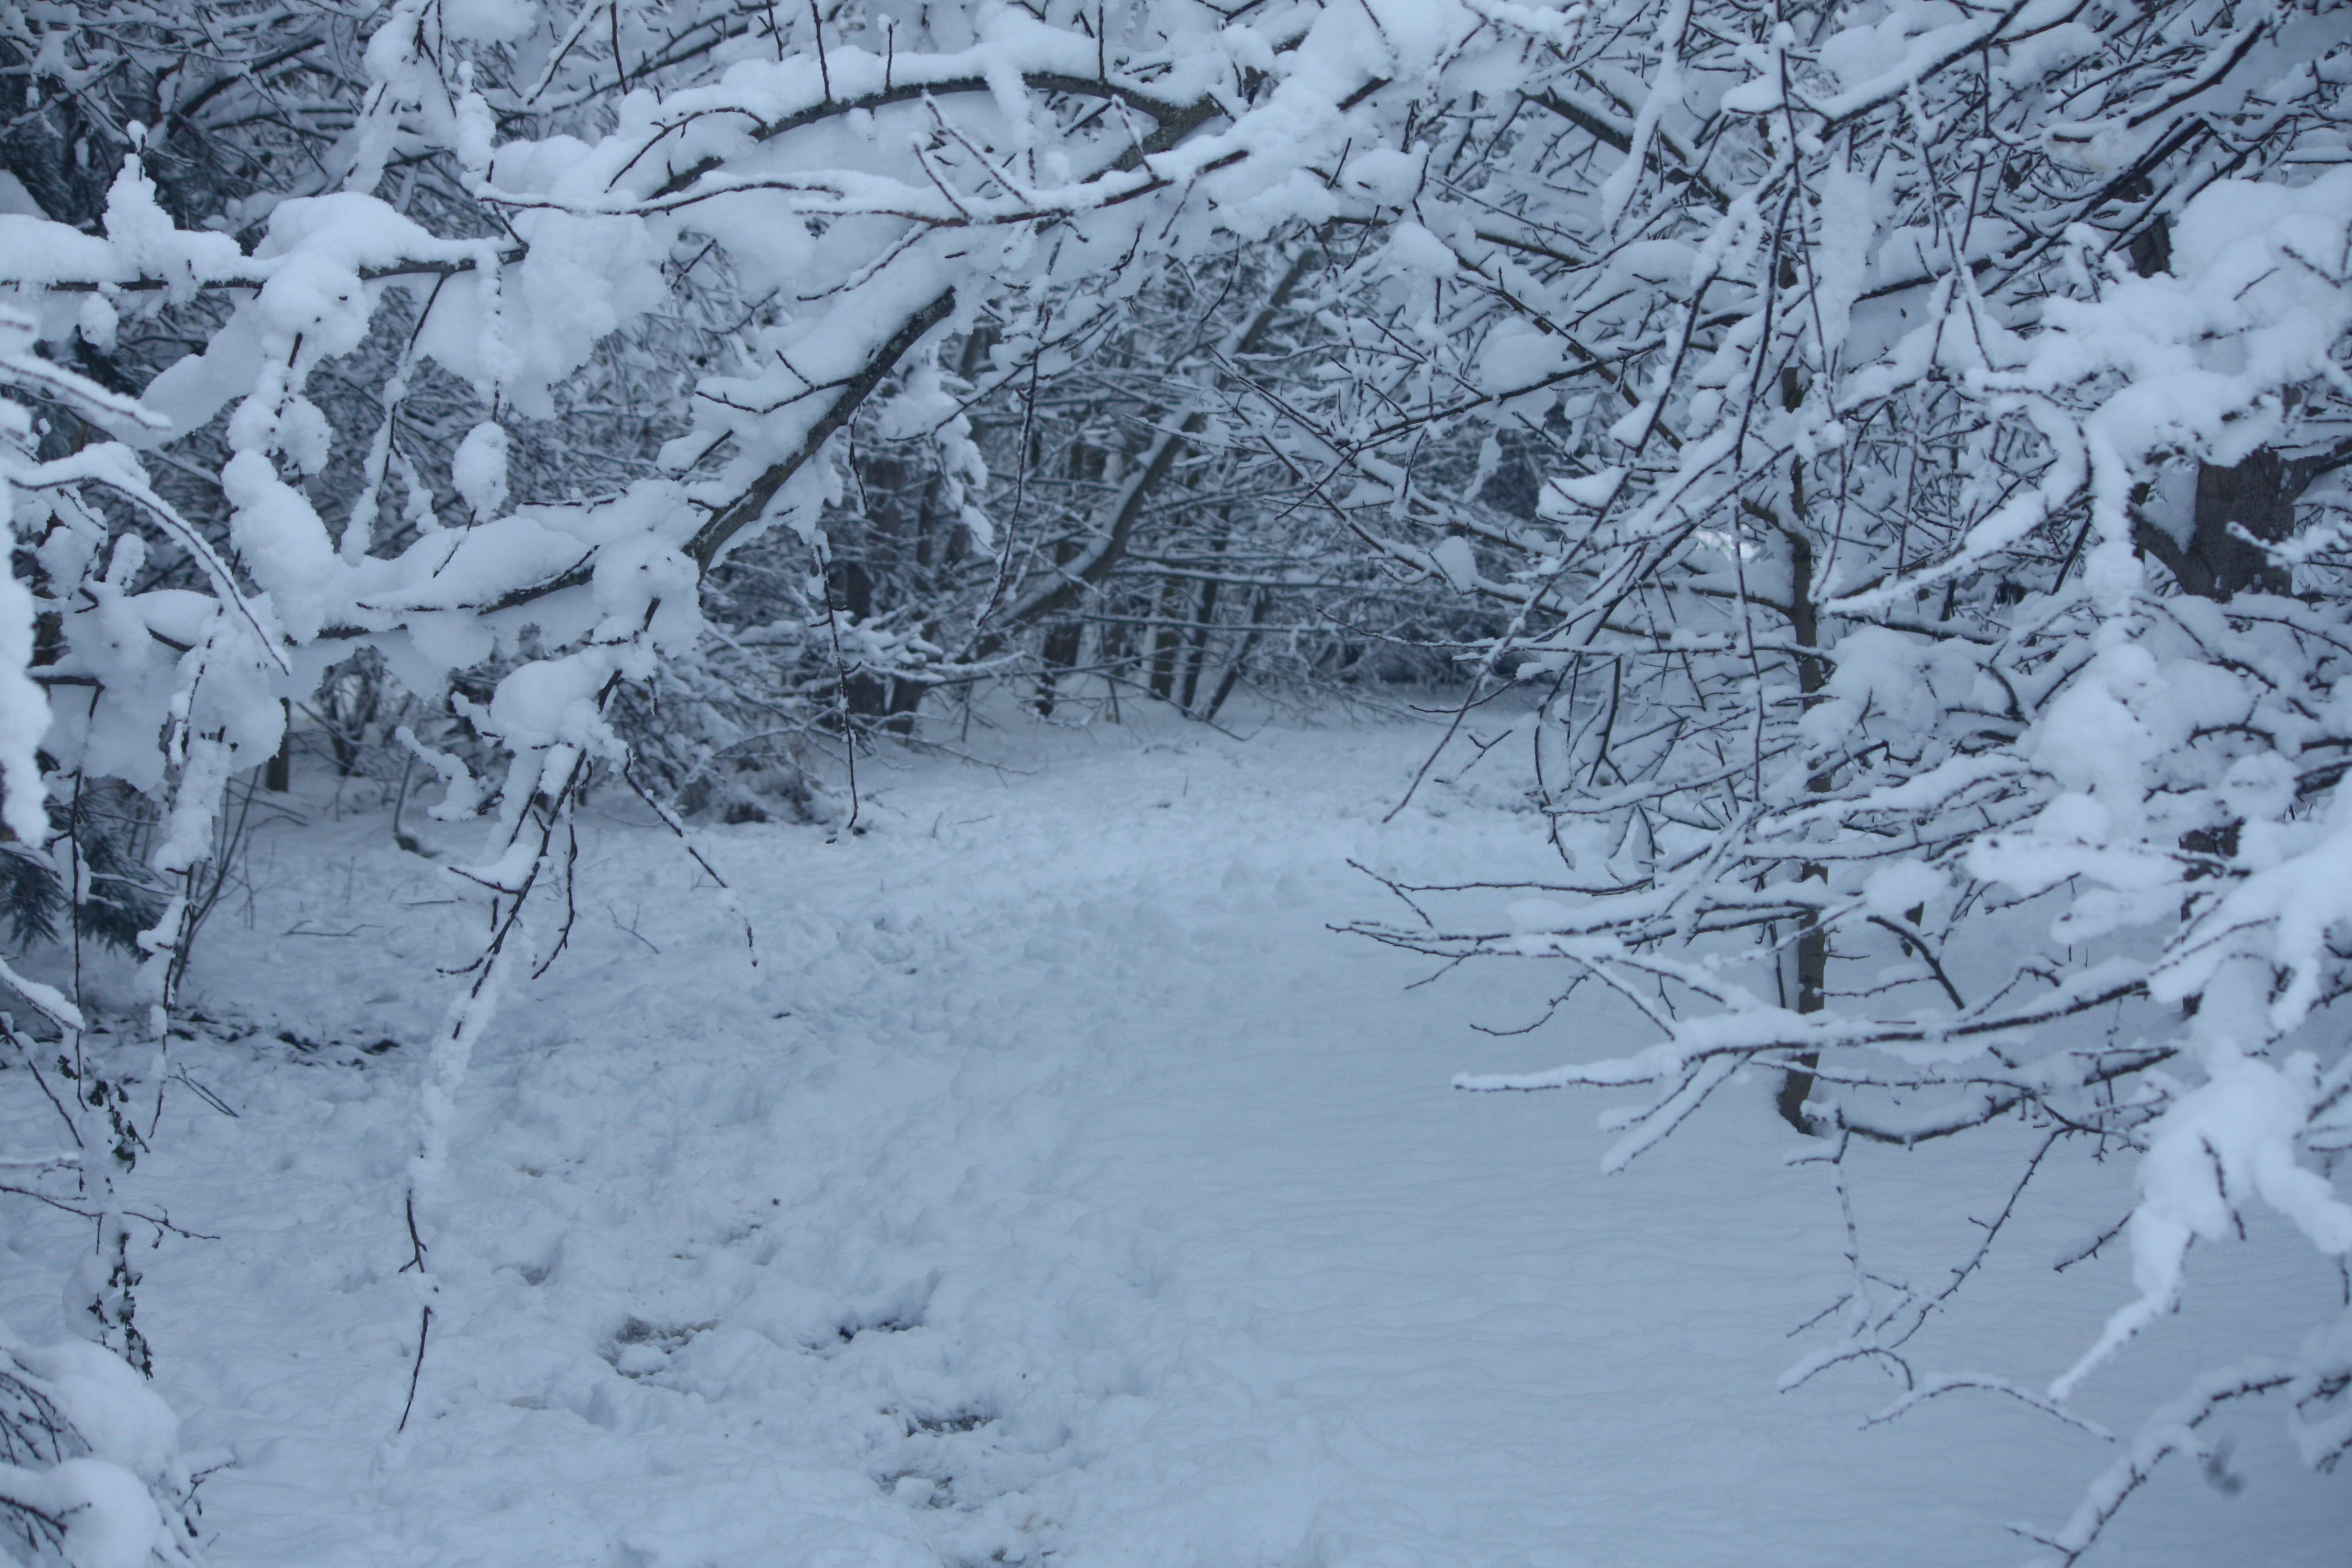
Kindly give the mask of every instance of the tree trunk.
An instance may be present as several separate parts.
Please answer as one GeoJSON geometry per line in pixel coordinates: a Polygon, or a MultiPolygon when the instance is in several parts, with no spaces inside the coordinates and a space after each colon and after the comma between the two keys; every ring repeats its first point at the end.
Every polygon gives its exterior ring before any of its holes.
{"type": "MultiPolygon", "coordinates": [[[[2189,542],[2184,546],[2169,533],[2141,520],[2135,530],[2137,543],[2165,565],[2186,594],[2223,603],[2242,591],[2283,595],[2291,591],[2290,573],[2272,561],[2257,542],[2277,544],[2292,535],[2294,502],[2319,470],[2315,464],[2285,462],[2274,449],[2262,447],[2233,467],[2200,462],[2189,542]],[[2240,537],[2232,524],[2252,538],[2240,537]]],[[[2170,270],[2171,248],[2168,222],[2160,216],[2132,239],[2126,251],[2136,273],[2146,278],[2170,270]]]]}
{"type": "Polygon", "coordinates": [[[2282,595],[2291,591],[2290,573],[2272,560],[2258,543],[2278,543],[2291,536],[2294,524],[2294,502],[2318,469],[2314,463],[2286,461],[2273,448],[2261,448],[2234,467],[2200,463],[2189,540],[2185,545],[2168,531],[2143,518],[2136,520],[2135,542],[2164,565],[2185,594],[2224,603],[2242,591],[2282,595]]]}
{"type": "MultiPolygon", "coordinates": [[[[1809,910],[1799,917],[1800,932],[1796,947],[1797,1011],[1803,1016],[1823,1009],[1829,941],[1816,916],[1809,910]]],[[[1815,1084],[1819,1053],[1808,1051],[1797,1056],[1793,1068],[1785,1072],[1775,1100],[1780,1114],[1796,1130],[1811,1135],[1819,1130],[1803,1110],[1815,1084]]],[[[1819,874],[1821,868],[1810,865],[1806,869],[1809,877],[1819,874]]]]}
{"type": "Polygon", "coordinates": [[[1074,619],[1055,624],[1043,637],[1040,653],[1042,668],[1033,706],[1039,717],[1050,717],[1056,704],[1059,674],[1076,664],[1082,643],[1084,623],[1074,619]]]}
{"type": "Polygon", "coordinates": [[[1181,595],[1181,579],[1163,577],[1156,613],[1160,623],[1154,630],[1149,673],[1149,688],[1152,695],[1163,700],[1172,700],[1177,655],[1182,632],[1176,617],[1181,595]]]}
{"type": "Polygon", "coordinates": [[[2291,587],[2288,571],[2277,564],[2253,541],[2274,544],[2285,541],[2294,531],[2294,502],[2299,489],[2293,468],[2274,450],[2263,447],[2233,467],[2200,464],[2189,553],[2204,567],[2210,584],[2189,589],[2205,596],[2226,600],[2241,591],[2284,595],[2291,587]],[[2252,541],[2231,531],[2234,522],[2252,541]]]}
{"type": "Polygon", "coordinates": [[[1217,606],[1219,583],[1213,577],[1203,584],[1197,602],[1195,620],[1190,633],[1183,678],[1177,705],[1185,714],[1193,715],[1217,606]]]}
{"type": "MultiPolygon", "coordinates": [[[[1805,510],[1801,462],[1791,460],[1791,504],[1798,526],[1784,531],[1790,548],[1790,607],[1792,640],[1802,648],[1820,647],[1819,615],[1811,595],[1814,559],[1811,542],[1801,530],[1805,510]]],[[[1801,913],[1795,956],[1797,1013],[1809,1016],[1824,1008],[1830,938],[1815,912],[1801,913]]],[[[1791,1069],[1784,1073],[1775,1101],[1780,1115],[1798,1131],[1812,1134],[1820,1130],[1802,1111],[1816,1082],[1817,1051],[1797,1055],[1791,1069]]],[[[1827,682],[1828,663],[1817,655],[1800,654],[1796,661],[1803,706],[1808,709],[1827,682]]],[[[1832,786],[1832,778],[1826,772],[1809,778],[1809,790],[1826,795],[1832,786]]],[[[1826,880],[1825,867],[1809,862],[1801,868],[1801,880],[1826,880]]]]}
{"type": "Polygon", "coordinates": [[[281,702],[285,719],[280,745],[265,764],[263,784],[265,789],[272,793],[283,794],[290,791],[290,756],[291,736],[290,703],[281,702]]]}
{"type": "MultiPolygon", "coordinates": [[[[871,616],[874,604],[874,579],[863,563],[856,561],[835,563],[826,589],[833,598],[832,611],[861,621],[871,616]]],[[[885,679],[857,665],[843,676],[843,702],[847,714],[859,718],[878,717],[887,710],[887,689],[885,679]]]]}
{"type": "Polygon", "coordinates": [[[1239,641],[1204,711],[1199,717],[1205,722],[1213,722],[1243,677],[1248,658],[1260,637],[1264,616],[1272,596],[1262,587],[1255,593],[1248,618],[1248,629],[1239,641]]]}
{"type": "MultiPolygon", "coordinates": [[[[1221,583],[1213,574],[1203,583],[1198,595],[1194,621],[1188,637],[1183,679],[1177,706],[1189,716],[1200,717],[1195,706],[1209,652],[1218,604],[1221,583]]],[[[1232,530],[1230,512],[1221,515],[1219,526],[1209,545],[1213,569],[1221,569],[1230,540],[1232,530]]]]}

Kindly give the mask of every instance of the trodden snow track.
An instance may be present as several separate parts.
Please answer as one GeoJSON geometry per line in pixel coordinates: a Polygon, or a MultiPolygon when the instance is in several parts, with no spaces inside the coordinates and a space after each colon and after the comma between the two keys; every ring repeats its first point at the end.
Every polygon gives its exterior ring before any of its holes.
{"type": "MultiPolygon", "coordinates": [[[[1696,1131],[1615,1179],[1598,1175],[1597,1100],[1451,1093],[1455,1069],[1538,1065],[1628,1042],[1606,1019],[1570,1015],[1523,1038],[1472,1033],[1530,1018],[1551,975],[1532,964],[1472,971],[1411,991],[1426,964],[1326,929],[1387,899],[1346,860],[1457,877],[1524,870],[1541,842],[1498,758],[1381,823],[1433,731],[1273,726],[1244,744],[1195,729],[1125,727],[1030,736],[1050,767],[993,774],[939,758],[867,768],[869,834],[755,826],[706,836],[759,930],[761,964],[664,833],[590,811],[575,950],[509,999],[467,1080],[449,1174],[422,1215],[443,1293],[409,1431],[395,1438],[418,1326],[399,1205],[420,1039],[481,914],[370,816],[280,832],[261,895],[208,932],[195,983],[267,1011],[211,1020],[179,1058],[238,1118],[174,1091],[147,1176],[175,1193],[175,1218],[219,1237],[151,1253],[141,1310],[191,1448],[212,1452],[205,1519],[217,1564],[910,1568],[1001,1562],[1255,1568],[2013,1563],[2032,1554],[2003,1524],[2057,1522],[2111,1450],[2029,1412],[1958,1398],[1863,1432],[1891,1389],[1866,1371],[1777,1396],[1772,1380],[1810,1342],[1784,1336],[1835,1295],[1841,1237],[1821,1173],[1780,1163],[1793,1143],[1759,1084],[1738,1086],[1696,1131]]],[[[2176,1464],[2100,1549],[2134,1564],[2343,1564],[2342,1483],[2250,1462],[2260,1510],[2176,1464]]],[[[2079,1224],[2036,1211],[1961,1304],[1953,1357],[2033,1381],[2065,1364],[2126,1286],[2111,1259],[2105,1291],[2050,1291],[2046,1263],[2079,1224]]],[[[1999,1201],[1966,1166],[1919,1156],[1868,1165],[1864,1222],[1917,1228],[1923,1270],[1966,1245],[1967,1215],[1999,1201]]],[[[2257,1237],[2201,1276],[2190,1301],[2294,1320],[2316,1282],[2303,1254],[2257,1237]]],[[[2195,1310],[2105,1373],[2084,1407],[2120,1423],[2201,1364],[2195,1310]]],[[[2127,1171],[2081,1166],[2057,1179],[2124,1195],[2127,1171]]],[[[6,1315],[35,1327],[34,1279],[14,1270],[6,1315]]],[[[2242,1417],[2242,1453],[2279,1443],[2273,1413],[2242,1417]]],[[[445,861],[471,844],[464,829],[432,828],[445,861]]]]}

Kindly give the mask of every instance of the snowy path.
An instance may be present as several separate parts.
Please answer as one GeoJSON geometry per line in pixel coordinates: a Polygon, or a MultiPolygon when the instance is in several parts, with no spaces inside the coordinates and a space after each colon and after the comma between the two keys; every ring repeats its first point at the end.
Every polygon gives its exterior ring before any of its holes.
{"type": "MultiPolygon", "coordinates": [[[[260,965],[273,1018],[318,1020],[318,1050],[258,1037],[190,1047],[191,1068],[244,1112],[233,1122],[178,1100],[158,1157],[190,1223],[225,1239],[156,1254],[146,1294],[164,1384],[196,1445],[234,1458],[205,1490],[218,1563],[914,1567],[1007,1561],[1242,1568],[2014,1563],[2027,1554],[2001,1524],[2061,1519],[2106,1450],[2024,1412],[1957,1402],[1863,1433],[1888,1385],[1866,1373],[1776,1396],[1792,1328],[1834,1294],[1838,1245],[1820,1173],[1778,1163],[1791,1141],[1748,1085],[1659,1157],[1604,1183],[1591,1100],[1450,1094],[1454,1069],[1542,1064],[1613,1039],[1591,1019],[1504,1041],[1464,1026],[1523,1019],[1548,976],[1524,965],[1407,990],[1414,963],[1325,928],[1378,907],[1346,858],[1457,875],[1507,869],[1534,838],[1506,779],[1453,788],[1380,826],[1421,737],[1401,730],[1274,731],[1244,746],[1191,731],[1052,737],[1052,769],[1002,780],[929,761],[881,780],[877,832],[835,846],[810,828],[739,828],[713,836],[759,923],[766,962],[752,973],[720,912],[660,836],[614,824],[589,841],[580,948],[508,1007],[470,1079],[449,1189],[425,1216],[446,1295],[408,1436],[393,1441],[416,1326],[397,1210],[415,1053],[347,1047],[421,1036],[441,1003],[424,969],[463,950],[444,884],[368,819],[319,825],[279,845],[281,890],[211,940],[214,977],[260,965]]],[[[2231,1499],[2175,1470],[2115,1532],[2113,1561],[2168,1564],[2344,1563],[2343,1486],[2275,1473],[2268,1413],[2243,1422],[2253,1490],[2231,1499]]],[[[2032,1377],[2063,1363],[2120,1290],[2052,1292],[2043,1265],[2078,1224],[2031,1215],[1953,1352],[2032,1377]]],[[[1885,1161],[1864,1214],[1933,1216],[1923,1259],[1947,1256],[1987,1196],[1968,1168],[1885,1161]]],[[[2086,1403],[2118,1420],[2189,1369],[2194,1321],[2159,1333],[2086,1403]]],[[[2289,1306],[2315,1281],[2260,1240],[2222,1261],[2219,1300],[2289,1306]]]]}

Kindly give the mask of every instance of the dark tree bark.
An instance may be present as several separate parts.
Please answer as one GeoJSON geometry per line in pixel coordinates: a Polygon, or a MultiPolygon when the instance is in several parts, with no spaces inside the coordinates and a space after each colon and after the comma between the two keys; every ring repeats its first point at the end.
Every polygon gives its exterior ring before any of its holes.
{"type": "MultiPolygon", "coordinates": [[[[1818,648],[1821,643],[1820,616],[1812,594],[1815,561],[1811,539],[1801,526],[1782,531],[1790,550],[1790,621],[1792,639],[1801,648],[1818,648]]],[[[1795,955],[1796,1012],[1808,1016],[1824,1009],[1830,953],[1829,934],[1812,910],[1801,913],[1795,955]]],[[[1814,1088],[1818,1052],[1799,1054],[1791,1069],[1784,1073],[1775,1101],[1780,1115],[1797,1131],[1810,1134],[1820,1131],[1802,1110],[1814,1088]]],[[[1796,659],[1801,698],[1809,708],[1827,684],[1829,663],[1817,654],[1800,654],[1796,659]]],[[[1801,525],[1806,510],[1802,463],[1791,460],[1791,508],[1801,525]]],[[[1833,787],[1832,776],[1823,772],[1807,780],[1810,790],[1824,795],[1833,787]]],[[[1783,400],[1791,408],[1801,404],[1804,389],[1784,379],[1783,400]]],[[[1804,879],[1826,880],[1826,868],[1819,864],[1807,864],[1803,869],[1804,879]]]]}
{"type": "Polygon", "coordinates": [[[2273,449],[2263,447],[2234,467],[2200,463],[2189,538],[2185,545],[2170,533],[2141,518],[2134,532],[2139,546],[2164,564],[2184,593],[2224,603],[2241,591],[2284,595],[2291,590],[2290,574],[2254,542],[2279,543],[2293,535],[2295,501],[2320,468],[2312,460],[2288,461],[2273,449]]]}
{"type": "Polygon", "coordinates": [[[1154,630],[1147,684],[1152,695],[1163,700],[1173,700],[1177,656],[1182,635],[1178,617],[1183,592],[1180,579],[1164,577],[1159,597],[1160,626],[1154,630]]]}
{"type": "MultiPolygon", "coordinates": [[[[836,563],[828,587],[836,612],[862,621],[872,616],[875,598],[874,578],[862,562],[851,561],[836,563]]],[[[843,701],[847,713],[857,718],[879,717],[888,710],[888,681],[863,668],[854,666],[843,679],[843,701]]]]}
{"type": "Polygon", "coordinates": [[[267,762],[264,771],[264,789],[273,793],[282,794],[290,792],[290,758],[291,736],[290,704],[280,704],[285,710],[285,727],[278,751],[267,762]]]}
{"type": "MultiPolygon", "coordinates": [[[[2272,448],[2261,448],[2232,467],[2200,462],[2189,542],[2185,544],[2162,529],[2138,520],[2135,532],[2139,546],[2164,564],[2185,593],[2224,603],[2241,591],[2284,595],[2291,590],[2290,573],[2273,563],[2257,542],[2275,544],[2292,536],[2294,501],[2322,468],[2314,462],[2288,462],[2272,448]]],[[[2149,277],[2170,270],[2171,250],[2168,220],[2158,216],[2129,241],[2126,252],[2137,275],[2149,277]]]]}
{"type": "Polygon", "coordinates": [[[1213,578],[1203,584],[1197,602],[1194,623],[1191,630],[1185,654],[1183,679],[1177,700],[1177,707],[1188,715],[1194,713],[1201,679],[1207,658],[1217,608],[1219,583],[1213,578]]]}
{"type": "Polygon", "coordinates": [[[1260,638],[1265,615],[1272,598],[1265,589],[1258,589],[1254,595],[1248,618],[1248,628],[1237,645],[1204,711],[1198,716],[1205,722],[1213,722],[1244,674],[1249,656],[1260,638]]]}
{"type": "Polygon", "coordinates": [[[1040,717],[1050,717],[1058,700],[1057,689],[1060,675],[1076,664],[1082,644],[1084,623],[1074,619],[1057,623],[1046,632],[1041,642],[1040,659],[1042,667],[1033,707],[1040,717]]]}

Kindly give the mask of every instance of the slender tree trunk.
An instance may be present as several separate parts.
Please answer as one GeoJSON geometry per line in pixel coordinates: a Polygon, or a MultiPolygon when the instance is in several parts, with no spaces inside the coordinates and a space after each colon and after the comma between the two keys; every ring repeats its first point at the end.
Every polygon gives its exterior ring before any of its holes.
{"type": "Polygon", "coordinates": [[[1197,607],[1195,621],[1190,634],[1182,684],[1177,704],[1186,714],[1193,714],[1217,606],[1219,583],[1212,579],[1203,584],[1197,607]]]}
{"type": "MultiPolygon", "coordinates": [[[[1041,670],[1032,706],[1039,717],[1049,717],[1056,707],[1060,675],[1076,664],[1083,642],[1085,622],[1073,616],[1051,624],[1041,639],[1040,655],[1041,670]]],[[[1055,566],[1064,567],[1076,553],[1077,545],[1066,539],[1055,544],[1055,566]]]]}
{"type": "Polygon", "coordinates": [[[1160,623],[1154,629],[1148,680],[1151,694],[1164,700],[1173,700],[1177,651],[1181,646],[1181,629],[1176,617],[1181,593],[1181,579],[1163,577],[1155,615],[1160,623]]]}
{"type": "Polygon", "coordinates": [[[1262,587],[1254,595],[1248,620],[1248,629],[1234,651],[1205,711],[1199,716],[1205,722],[1213,722],[1234,690],[1245,669],[1247,658],[1261,637],[1263,619],[1271,597],[1262,587]]]}
{"type": "MultiPolygon", "coordinates": [[[[871,616],[874,606],[874,580],[863,563],[853,561],[835,564],[826,589],[833,595],[833,611],[861,620],[871,616]]],[[[887,710],[887,687],[884,679],[855,664],[842,684],[845,711],[857,718],[878,717],[887,710]]]]}
{"type": "Polygon", "coordinates": [[[2200,463],[2197,484],[2190,552],[2205,567],[2210,582],[2203,595],[2224,600],[2242,591],[2285,595],[2291,588],[2289,572],[2273,562],[2257,543],[2281,543],[2294,532],[2294,502],[2302,487],[2294,469],[2275,450],[2263,447],[2231,468],[2200,463]],[[2242,537],[2232,525],[2252,538],[2242,537]]]}
{"type": "Polygon", "coordinates": [[[290,761],[291,730],[290,703],[281,703],[285,718],[285,726],[279,748],[266,763],[264,775],[264,788],[269,792],[281,794],[290,792],[290,761]]]}
{"type": "MultiPolygon", "coordinates": [[[[2294,533],[2295,501],[2322,468],[2318,461],[2285,461],[2276,450],[2265,447],[2232,466],[2199,463],[2189,537],[2185,545],[2171,533],[2143,520],[2135,530],[2138,544],[2164,564],[2185,593],[2223,603],[2241,591],[2283,595],[2291,591],[2290,574],[2273,561],[2260,545],[2281,543],[2294,533]]],[[[2170,270],[2171,250],[2168,223],[2161,216],[2134,238],[2126,250],[2136,272],[2144,278],[2170,270]]]]}
{"type": "MultiPolygon", "coordinates": [[[[1801,648],[1820,647],[1819,614],[1812,596],[1814,561],[1811,541],[1801,530],[1805,510],[1801,463],[1791,460],[1791,498],[1797,526],[1783,531],[1790,548],[1790,606],[1792,640],[1801,648]]],[[[1814,911],[1801,912],[1795,954],[1797,1013],[1810,1016],[1824,1009],[1830,938],[1814,911]]],[[[1795,1066],[1784,1075],[1775,1100],[1781,1117],[1801,1132],[1814,1133],[1819,1129],[1802,1110],[1814,1088],[1818,1052],[1805,1052],[1795,1058],[1795,1066]]],[[[1796,659],[1802,705],[1808,709],[1827,682],[1828,664],[1819,655],[1800,653],[1796,659]]],[[[1834,781],[1823,772],[1808,779],[1809,790],[1826,795],[1834,781]]],[[[1801,880],[1826,880],[1826,868],[1818,863],[1807,863],[1801,871],[1801,880]]]]}
{"type": "MultiPolygon", "coordinates": [[[[1189,635],[1185,670],[1179,706],[1188,715],[1198,716],[1195,705],[1207,658],[1218,605],[1221,583],[1213,574],[1202,584],[1193,624],[1189,635]]],[[[1222,565],[1222,559],[1228,548],[1232,531],[1230,512],[1221,517],[1219,528],[1209,542],[1213,569],[1222,565]]]]}
{"type": "Polygon", "coordinates": [[[1055,624],[1045,635],[1039,650],[1042,668],[1033,705],[1039,717],[1050,717],[1057,703],[1059,675],[1076,664],[1082,644],[1084,623],[1074,619],[1055,624]]]}

